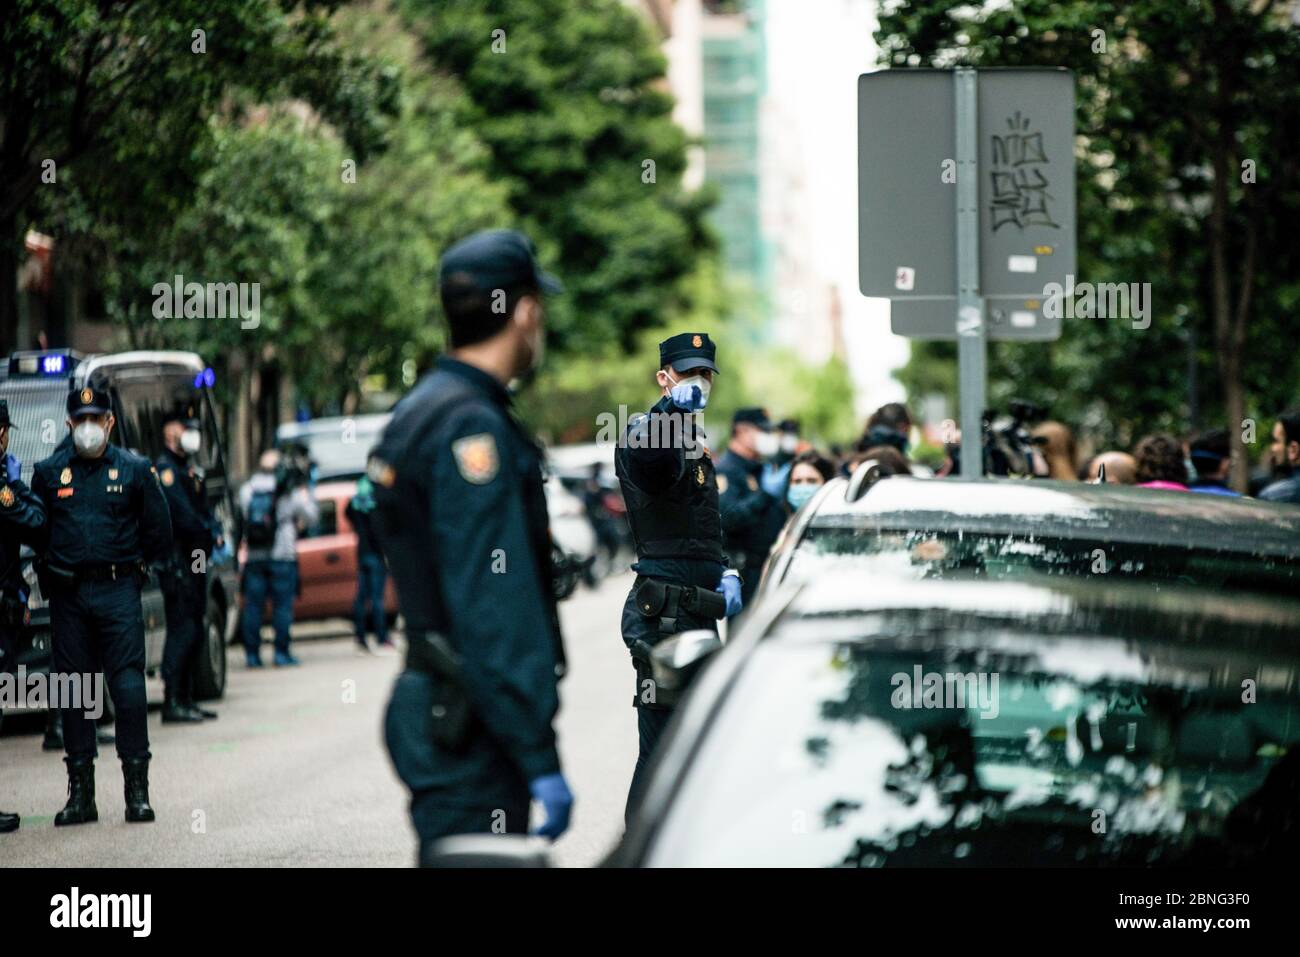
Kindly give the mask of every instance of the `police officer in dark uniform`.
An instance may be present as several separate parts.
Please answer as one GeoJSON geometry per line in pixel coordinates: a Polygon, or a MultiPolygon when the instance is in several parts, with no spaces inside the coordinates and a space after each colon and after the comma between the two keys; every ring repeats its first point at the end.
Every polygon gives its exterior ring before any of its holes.
{"type": "Polygon", "coordinates": [[[741,408],[734,413],[728,449],[717,461],[721,518],[727,550],[743,574],[744,582],[742,597],[748,607],[760,581],[764,562],[787,517],[782,502],[788,465],[778,468],[768,462],[779,453],[780,443],[763,408],[741,408]]]}
{"type": "MultiPolygon", "coordinates": [[[[11,672],[16,668],[15,657],[18,632],[26,622],[27,585],[22,576],[20,548],[23,543],[38,545],[46,516],[43,504],[20,479],[21,463],[8,450],[11,424],[7,402],[0,399],[0,486],[0,673],[11,672]]],[[[0,834],[16,830],[20,822],[19,815],[0,811],[0,834]]]]}
{"type": "Polygon", "coordinates": [[[192,700],[192,667],[204,635],[207,598],[207,565],[216,542],[213,530],[215,526],[201,469],[191,460],[201,448],[201,426],[191,405],[166,415],[162,429],[164,449],[153,465],[167,502],[174,539],[172,559],[159,573],[165,602],[166,632],[162,669],[165,690],[162,722],[194,723],[217,717],[215,712],[197,707],[192,700]]]}
{"type": "MultiPolygon", "coordinates": [[[[127,822],[154,821],[148,795],[149,752],[144,674],[145,644],[140,591],[150,565],[167,561],[171,556],[172,536],[167,504],[149,461],[108,441],[115,423],[108,394],[87,386],[70,392],[66,406],[73,441],[36,465],[32,487],[47,511],[46,544],[40,569],[42,590],[49,600],[53,645],[53,672],[57,675],[84,675],[103,672],[117,713],[116,747],[123,766],[127,822]]],[[[97,752],[94,724],[81,708],[67,708],[62,712],[69,783],[68,803],[55,817],[56,827],[96,821],[94,762],[97,752]]]]}
{"type": "Polygon", "coordinates": [[[639,751],[625,813],[630,814],[640,793],[644,770],[669,719],[675,701],[654,683],[650,662],[652,646],[672,634],[692,629],[716,629],[716,620],[741,609],[741,582],[724,555],[715,470],[695,415],[705,408],[717,369],[714,344],[706,333],[681,333],[659,343],[660,369],[655,375],[663,395],[649,412],[632,418],[615,454],[616,473],[621,485],[638,560],[631,566],[637,575],[622,612],[622,637],[630,652],[638,680],[633,703],[638,713],[639,751]]]}
{"type": "Polygon", "coordinates": [[[468,833],[521,833],[527,830],[531,796],[541,802],[547,818],[539,833],[554,838],[567,828],[573,798],[560,770],[553,722],[559,707],[557,682],[565,664],[552,581],[551,545],[539,447],[515,417],[507,384],[535,368],[543,353],[543,292],[559,291],[558,283],[538,268],[531,243],[518,232],[500,230],[476,233],[445,251],[440,270],[440,294],[449,328],[450,350],[397,406],[368,467],[376,499],[375,528],[394,580],[406,625],[407,659],[387,707],[385,739],[398,775],[411,792],[411,812],[425,864],[438,837],[468,833]]]}

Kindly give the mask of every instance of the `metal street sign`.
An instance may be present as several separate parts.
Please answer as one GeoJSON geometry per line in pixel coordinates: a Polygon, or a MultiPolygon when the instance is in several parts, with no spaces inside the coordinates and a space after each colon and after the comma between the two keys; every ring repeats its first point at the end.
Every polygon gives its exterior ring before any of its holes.
{"type": "Polygon", "coordinates": [[[983,422],[988,338],[1052,340],[1060,336],[1060,320],[1046,318],[1043,299],[1049,283],[1064,289],[1076,266],[1073,138],[1073,77],[1064,69],[958,70],[890,70],[859,76],[859,275],[862,294],[891,299],[891,330],[907,337],[957,339],[962,440],[961,474],[966,478],[984,474],[983,422]]]}
{"type": "MultiPolygon", "coordinates": [[[[859,274],[862,294],[892,299],[891,328],[896,334],[923,339],[955,339],[957,283],[956,241],[957,203],[956,97],[953,71],[893,69],[859,77],[859,274]]],[[[979,224],[979,293],[988,303],[987,336],[994,339],[1049,340],[1060,337],[1060,320],[1043,316],[1042,294],[1049,282],[1066,286],[1066,274],[1075,274],[1074,101],[1072,74],[1062,68],[978,70],[977,165],[979,224]]]]}

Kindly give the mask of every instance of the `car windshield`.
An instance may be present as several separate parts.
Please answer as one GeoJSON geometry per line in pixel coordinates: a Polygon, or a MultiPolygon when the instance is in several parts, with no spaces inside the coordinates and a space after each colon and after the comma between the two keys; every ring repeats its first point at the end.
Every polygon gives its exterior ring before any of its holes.
{"type": "Polygon", "coordinates": [[[1063,633],[1043,634],[1007,623],[977,627],[898,612],[857,617],[850,627],[809,626],[830,640],[763,640],[753,652],[698,750],[651,849],[650,862],[676,866],[1113,865],[1224,864],[1251,860],[1267,839],[1295,832],[1300,816],[1293,794],[1300,779],[1300,699],[1296,698],[1299,654],[1259,651],[1261,645],[1149,644],[1063,633]]]}
{"type": "Polygon", "coordinates": [[[52,454],[57,444],[67,435],[66,417],[66,402],[68,389],[66,380],[33,380],[11,379],[0,384],[0,395],[8,401],[11,421],[15,427],[10,430],[8,453],[16,456],[22,463],[22,479],[30,484],[34,464],[52,454]]]}
{"type": "Polygon", "coordinates": [[[1300,553],[1293,557],[1261,556],[1247,552],[1095,539],[1050,537],[1023,533],[976,533],[944,530],[825,527],[810,526],[794,552],[785,581],[808,582],[827,573],[848,570],[864,574],[901,574],[914,579],[986,577],[997,580],[1022,578],[1028,575],[1095,576],[1106,574],[1120,578],[1174,582],[1226,590],[1244,590],[1290,595],[1300,593],[1300,553]]]}

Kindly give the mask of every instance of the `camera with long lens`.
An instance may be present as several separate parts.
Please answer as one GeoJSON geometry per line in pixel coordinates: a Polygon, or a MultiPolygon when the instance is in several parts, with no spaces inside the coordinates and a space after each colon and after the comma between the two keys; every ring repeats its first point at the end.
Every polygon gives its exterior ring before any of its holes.
{"type": "MultiPolygon", "coordinates": [[[[1042,459],[1037,449],[1044,441],[1031,436],[1030,428],[1046,418],[1046,409],[1033,402],[1022,400],[1013,400],[1008,403],[1009,414],[999,414],[992,410],[985,410],[982,422],[983,474],[993,476],[1032,477],[1040,472],[1034,466],[1042,459]]],[[[951,474],[960,474],[960,444],[949,444],[946,449],[953,464],[951,474]]]]}
{"type": "Polygon", "coordinates": [[[307,448],[299,443],[286,443],[280,447],[281,457],[275,473],[277,493],[282,494],[292,492],[298,488],[307,486],[310,481],[311,460],[307,448]]]}

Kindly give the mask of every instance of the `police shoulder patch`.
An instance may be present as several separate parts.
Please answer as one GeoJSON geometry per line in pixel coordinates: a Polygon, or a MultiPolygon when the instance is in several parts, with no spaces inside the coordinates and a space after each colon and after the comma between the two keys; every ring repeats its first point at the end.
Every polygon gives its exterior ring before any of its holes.
{"type": "Polygon", "coordinates": [[[747,478],[747,484],[751,491],[758,491],[760,486],[756,477],[750,474],[747,478]]]}
{"type": "Polygon", "coordinates": [[[6,484],[0,490],[0,507],[9,508],[13,506],[15,501],[15,496],[13,491],[10,486],[6,484]]]}
{"type": "Polygon", "coordinates": [[[172,469],[166,468],[159,475],[164,486],[171,486],[174,482],[174,474],[172,469]]]}
{"type": "Polygon", "coordinates": [[[486,484],[492,481],[499,471],[499,461],[496,443],[492,433],[480,433],[459,439],[452,443],[452,449],[459,472],[464,479],[473,484],[486,484]]]}
{"type": "Polygon", "coordinates": [[[726,476],[717,472],[716,477],[717,488],[720,493],[725,493],[727,489],[728,485],[726,476]]]}

